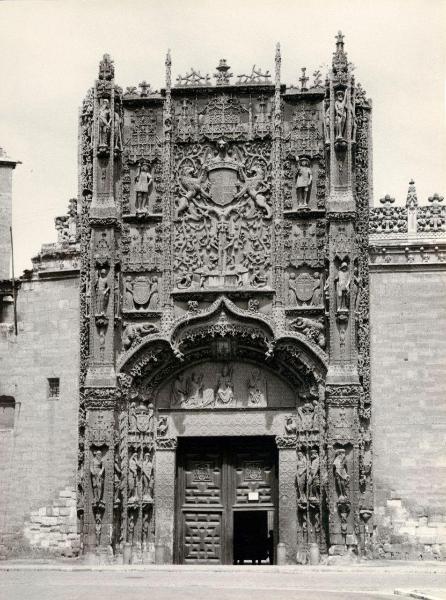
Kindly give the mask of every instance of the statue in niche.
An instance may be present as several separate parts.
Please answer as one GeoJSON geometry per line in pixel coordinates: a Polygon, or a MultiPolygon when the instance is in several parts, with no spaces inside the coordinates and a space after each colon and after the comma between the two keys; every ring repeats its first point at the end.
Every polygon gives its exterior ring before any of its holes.
{"type": "Polygon", "coordinates": [[[96,294],[97,310],[98,314],[105,315],[107,310],[110,295],[109,276],[108,270],[105,268],[99,268],[98,275],[96,283],[96,294]]]}
{"type": "Polygon", "coordinates": [[[267,403],[264,392],[265,386],[265,379],[260,369],[256,368],[257,369],[252,370],[249,377],[247,381],[248,391],[248,406],[266,406],[267,403]]]}
{"type": "Polygon", "coordinates": [[[190,407],[198,407],[202,406],[203,402],[203,379],[204,375],[199,373],[193,372],[189,378],[188,376],[186,383],[187,397],[186,401],[185,406],[190,407]]]}
{"type": "Polygon", "coordinates": [[[292,272],[288,274],[288,304],[291,306],[296,306],[298,303],[298,294],[297,290],[296,273],[292,272]]]}
{"type": "Polygon", "coordinates": [[[110,107],[110,103],[108,99],[102,99],[99,107],[98,118],[98,124],[99,134],[98,145],[100,149],[107,149],[110,144],[110,139],[112,120],[110,107]]]}
{"type": "Polygon", "coordinates": [[[177,375],[172,384],[171,393],[171,407],[181,407],[185,405],[187,401],[187,386],[184,380],[184,375],[180,373],[177,375]]]}
{"type": "Polygon", "coordinates": [[[312,170],[309,159],[306,157],[301,157],[298,161],[298,165],[295,184],[297,203],[297,208],[308,208],[311,190],[311,187],[313,179],[312,170]]]}
{"type": "Polygon", "coordinates": [[[114,115],[114,150],[117,152],[122,152],[123,148],[122,137],[122,120],[117,110],[115,110],[114,115]]]}
{"type": "Polygon", "coordinates": [[[310,304],[313,306],[323,306],[323,296],[322,277],[320,273],[316,271],[313,275],[315,285],[311,299],[310,304]]]}
{"type": "Polygon", "coordinates": [[[128,471],[128,479],[129,493],[128,502],[133,503],[138,501],[138,479],[140,468],[140,464],[137,452],[133,452],[129,460],[128,471]]]}
{"type": "Polygon", "coordinates": [[[356,134],[356,122],[353,105],[348,100],[348,95],[346,91],[338,90],[335,95],[334,110],[335,140],[343,140],[345,139],[347,116],[350,115],[352,127],[351,137],[351,141],[355,142],[356,134]]]}
{"type": "Polygon", "coordinates": [[[152,483],[153,463],[150,457],[149,452],[144,452],[143,459],[141,465],[141,471],[142,493],[142,498],[143,502],[153,502],[152,491],[152,483]]]}
{"type": "Polygon", "coordinates": [[[159,307],[159,289],[158,278],[155,276],[153,276],[150,283],[150,292],[148,304],[148,310],[157,310],[159,307]]]}
{"type": "Polygon", "coordinates": [[[306,502],[306,496],[307,474],[307,459],[302,451],[298,450],[297,454],[296,477],[297,496],[300,503],[306,502]]]}
{"type": "Polygon", "coordinates": [[[142,540],[143,546],[146,550],[147,546],[149,537],[149,533],[150,523],[149,514],[148,510],[144,510],[143,514],[142,523],[142,540]]]}
{"type": "Polygon", "coordinates": [[[240,170],[243,182],[243,187],[233,199],[236,200],[242,198],[245,194],[251,198],[257,206],[265,212],[265,218],[270,219],[272,215],[272,209],[267,205],[266,197],[262,194],[268,191],[269,187],[265,180],[265,175],[261,165],[253,165],[251,171],[255,174],[251,177],[247,176],[242,169],[240,170]]]}
{"type": "Polygon", "coordinates": [[[234,385],[232,379],[232,369],[228,364],[224,364],[220,375],[218,381],[215,395],[217,403],[220,403],[224,405],[228,405],[232,403],[234,399],[234,385]]]}
{"type": "Polygon", "coordinates": [[[149,207],[149,197],[151,193],[153,185],[153,178],[147,163],[143,161],[140,165],[137,176],[135,178],[135,209],[136,213],[147,212],[149,207]]]}
{"type": "Polygon", "coordinates": [[[347,118],[347,110],[346,106],[347,98],[347,94],[342,90],[338,90],[335,95],[334,110],[335,140],[344,139],[345,129],[347,118]]]}
{"type": "Polygon", "coordinates": [[[97,505],[102,503],[103,499],[104,487],[105,471],[105,467],[103,463],[103,456],[101,450],[97,449],[93,454],[93,457],[90,468],[91,483],[92,487],[93,504],[97,505]]]}
{"type": "Polygon", "coordinates": [[[336,299],[337,303],[336,307],[337,311],[341,312],[348,311],[350,303],[350,290],[351,280],[349,267],[348,263],[344,261],[340,265],[337,276],[335,278],[336,299]]]}
{"type": "Polygon", "coordinates": [[[336,490],[338,495],[338,499],[341,501],[346,501],[349,487],[349,480],[350,480],[346,464],[346,453],[345,449],[337,449],[335,455],[333,463],[333,468],[336,490]]]}
{"type": "Polygon", "coordinates": [[[310,501],[318,501],[320,494],[320,460],[318,451],[316,449],[312,449],[310,454],[309,476],[308,481],[309,497],[310,501]]]}

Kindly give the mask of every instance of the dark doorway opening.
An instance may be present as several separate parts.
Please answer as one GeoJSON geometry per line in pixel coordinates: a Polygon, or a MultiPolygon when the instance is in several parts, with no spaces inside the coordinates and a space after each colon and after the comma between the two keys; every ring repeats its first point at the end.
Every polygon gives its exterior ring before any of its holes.
{"type": "Polygon", "coordinates": [[[268,518],[267,511],[255,510],[257,511],[238,511],[234,512],[233,549],[234,564],[243,564],[247,563],[258,564],[273,562],[273,551],[272,532],[268,532],[268,518]]]}

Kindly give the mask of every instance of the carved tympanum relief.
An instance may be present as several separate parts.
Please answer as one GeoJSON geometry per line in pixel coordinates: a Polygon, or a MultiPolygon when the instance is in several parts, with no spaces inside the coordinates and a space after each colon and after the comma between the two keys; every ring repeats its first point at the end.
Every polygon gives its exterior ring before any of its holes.
{"type": "Polygon", "coordinates": [[[242,363],[214,362],[216,363],[206,363],[180,371],[167,385],[162,387],[158,393],[157,402],[160,408],[202,409],[235,408],[247,408],[284,407],[295,406],[295,394],[287,385],[269,371],[264,371],[255,365],[242,363]]]}

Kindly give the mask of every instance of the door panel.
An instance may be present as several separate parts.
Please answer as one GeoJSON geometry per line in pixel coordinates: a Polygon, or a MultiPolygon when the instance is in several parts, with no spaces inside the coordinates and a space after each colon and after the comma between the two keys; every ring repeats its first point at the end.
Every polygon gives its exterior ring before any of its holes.
{"type": "Polygon", "coordinates": [[[221,513],[213,512],[208,513],[200,512],[183,512],[184,550],[184,563],[187,564],[220,564],[222,556],[221,551],[222,546],[221,541],[221,513]]]}
{"type": "MultiPolygon", "coordinates": [[[[276,449],[271,439],[223,438],[187,439],[181,440],[178,451],[177,533],[179,562],[190,564],[232,564],[233,548],[233,510],[266,511],[274,515],[276,487],[276,449]]],[[[269,515],[269,520],[274,521],[273,517],[269,515]]]]}

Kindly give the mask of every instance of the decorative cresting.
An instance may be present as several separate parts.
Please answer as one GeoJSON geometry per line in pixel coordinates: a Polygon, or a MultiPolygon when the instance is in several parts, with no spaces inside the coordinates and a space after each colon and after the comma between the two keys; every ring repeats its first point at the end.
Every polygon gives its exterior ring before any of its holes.
{"type": "Polygon", "coordinates": [[[189,430],[200,436],[211,430],[217,435],[275,435],[279,454],[279,528],[276,540],[286,543],[288,563],[306,556],[310,542],[318,542],[322,551],[343,552],[349,547],[366,549],[372,505],[370,418],[367,243],[370,182],[370,106],[361,87],[355,85],[340,34],[325,90],[318,72],[311,87],[303,69],[299,87],[280,83],[281,51],[276,47],[274,76],[257,68],[233,81],[227,61],[219,60],[214,83],[194,69],[172,86],[170,52],[165,60],[166,87],[157,93],[146,81],[123,92],[115,85],[113,61],[105,54],[94,88],[88,92],[80,113],[79,184],[81,267],[81,337],[78,508],[84,551],[126,553],[130,545],[134,561],[172,562],[175,513],[175,452],[182,429],[178,414],[187,411],[189,430]]]}

